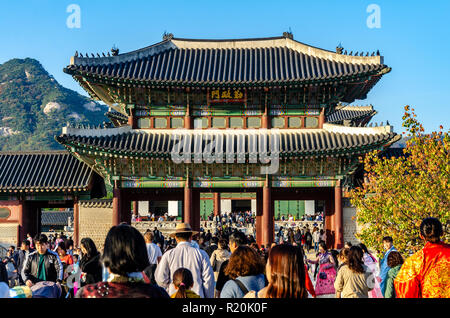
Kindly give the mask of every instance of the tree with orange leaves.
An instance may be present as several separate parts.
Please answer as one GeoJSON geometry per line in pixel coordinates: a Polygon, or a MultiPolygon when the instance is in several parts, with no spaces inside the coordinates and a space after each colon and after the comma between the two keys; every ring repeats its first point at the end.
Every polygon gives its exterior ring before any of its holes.
{"type": "Polygon", "coordinates": [[[419,237],[419,226],[422,220],[427,217],[437,217],[445,227],[444,239],[448,242],[450,238],[450,162],[449,148],[450,142],[449,131],[444,132],[442,125],[439,131],[426,134],[422,125],[416,118],[415,110],[405,105],[405,114],[403,118],[403,125],[406,129],[405,136],[407,137],[406,146],[403,150],[404,156],[398,158],[394,157],[390,158],[381,157],[377,151],[368,154],[361,160],[364,165],[365,173],[365,183],[360,187],[355,189],[350,192],[351,203],[356,207],[356,222],[362,226],[357,236],[362,242],[381,253],[382,249],[382,237],[391,236],[398,251],[406,256],[423,248],[423,242],[419,237]]]}

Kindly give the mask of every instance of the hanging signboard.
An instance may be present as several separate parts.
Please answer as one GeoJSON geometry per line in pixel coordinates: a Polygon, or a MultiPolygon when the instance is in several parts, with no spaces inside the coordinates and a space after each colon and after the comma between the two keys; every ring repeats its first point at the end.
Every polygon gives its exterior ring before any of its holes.
{"type": "Polygon", "coordinates": [[[245,95],[243,90],[239,88],[220,88],[215,89],[211,89],[209,93],[209,102],[212,103],[245,103],[246,100],[245,95]]]}

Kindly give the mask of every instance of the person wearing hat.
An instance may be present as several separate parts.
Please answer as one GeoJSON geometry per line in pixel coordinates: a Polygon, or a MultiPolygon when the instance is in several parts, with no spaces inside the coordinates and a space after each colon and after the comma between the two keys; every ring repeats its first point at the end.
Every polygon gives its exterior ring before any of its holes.
{"type": "Polygon", "coordinates": [[[193,276],[194,284],[191,290],[203,298],[213,298],[215,284],[214,273],[207,254],[192,246],[191,243],[192,236],[199,233],[192,230],[191,226],[187,223],[178,223],[174,232],[170,236],[176,239],[177,246],[163,254],[161,260],[157,266],[155,274],[155,279],[158,285],[164,288],[172,296],[176,291],[172,283],[172,277],[176,270],[180,268],[186,268],[190,270],[193,276]]]}

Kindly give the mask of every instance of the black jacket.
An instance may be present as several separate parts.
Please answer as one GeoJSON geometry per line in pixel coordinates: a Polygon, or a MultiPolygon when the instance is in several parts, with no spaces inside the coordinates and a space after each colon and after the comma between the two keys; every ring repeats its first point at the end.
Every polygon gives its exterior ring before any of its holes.
{"type": "Polygon", "coordinates": [[[85,279],[86,280],[82,283],[83,287],[86,284],[92,284],[97,283],[102,281],[102,266],[100,262],[100,253],[90,258],[87,258],[87,256],[83,256],[80,261],[80,271],[86,274],[85,279]]]}
{"type": "MultiPolygon", "coordinates": [[[[46,281],[58,282],[62,281],[63,277],[63,266],[58,255],[54,252],[48,249],[47,250],[44,257],[44,265],[46,276],[46,281]]],[[[28,255],[23,272],[24,281],[31,280],[33,284],[39,281],[37,277],[38,276],[39,258],[39,254],[36,250],[28,255]]]]}

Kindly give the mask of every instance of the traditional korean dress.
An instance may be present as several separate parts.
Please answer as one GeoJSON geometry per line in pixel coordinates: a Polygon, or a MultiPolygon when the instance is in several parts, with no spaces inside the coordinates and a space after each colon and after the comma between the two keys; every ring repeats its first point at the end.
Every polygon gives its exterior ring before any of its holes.
{"type": "Polygon", "coordinates": [[[414,254],[406,260],[394,281],[394,284],[397,298],[450,298],[450,245],[443,242],[433,243],[427,242],[422,250],[414,254]]]}
{"type": "Polygon", "coordinates": [[[369,269],[373,275],[375,279],[375,283],[374,287],[369,293],[369,298],[383,298],[383,296],[381,292],[380,283],[381,279],[379,277],[379,272],[378,263],[376,259],[372,256],[370,254],[364,253],[363,259],[364,263],[369,269]]]}
{"type": "MultiPolygon", "coordinates": [[[[335,294],[334,282],[336,277],[336,271],[333,263],[332,262],[332,257],[331,253],[327,251],[328,252],[319,254],[319,272],[316,278],[316,283],[315,290],[316,296],[322,295],[335,294]]],[[[314,261],[311,263],[315,263],[314,261]]]]}

